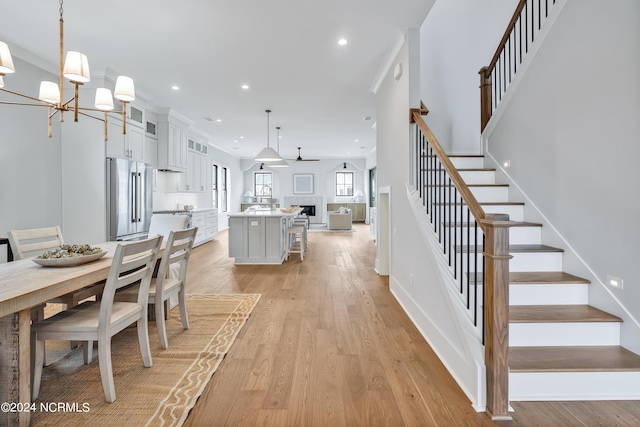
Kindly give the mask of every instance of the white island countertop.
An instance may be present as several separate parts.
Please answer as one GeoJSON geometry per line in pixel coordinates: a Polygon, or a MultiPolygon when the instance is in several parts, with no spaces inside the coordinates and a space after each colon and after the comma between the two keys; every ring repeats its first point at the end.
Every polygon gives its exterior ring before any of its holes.
{"type": "Polygon", "coordinates": [[[229,217],[237,217],[235,218],[248,217],[262,216],[271,217],[293,217],[298,216],[303,209],[299,208],[294,211],[290,212],[283,212],[278,208],[274,210],[266,209],[247,210],[243,212],[233,213],[228,214],[229,217]]]}

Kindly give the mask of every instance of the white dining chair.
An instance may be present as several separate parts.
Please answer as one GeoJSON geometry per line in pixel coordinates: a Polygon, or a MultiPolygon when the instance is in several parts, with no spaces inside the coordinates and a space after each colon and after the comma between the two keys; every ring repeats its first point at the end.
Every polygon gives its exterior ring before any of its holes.
{"type": "Polygon", "coordinates": [[[85,343],[84,351],[85,363],[92,357],[93,341],[98,341],[98,359],[105,398],[109,402],[114,402],[116,398],[111,359],[111,337],[136,322],[140,350],[145,367],[152,367],[152,361],[148,334],[147,311],[148,291],[162,241],[160,235],[149,239],[127,243],[122,243],[117,246],[108,275],[101,301],[85,301],[77,306],[61,312],[47,319],[33,324],[31,330],[36,358],[32,382],[32,400],[38,399],[43,368],[44,344],[45,340],[70,340],[81,341],[85,343]],[[136,302],[115,302],[114,297],[117,289],[139,282],[136,302]]]}
{"type": "MultiPolygon", "coordinates": [[[[14,255],[15,260],[27,259],[35,257],[47,251],[64,245],[64,241],[61,230],[59,226],[51,226],[42,228],[18,230],[12,230],[8,232],[9,242],[14,255]]],[[[91,297],[100,295],[104,286],[104,281],[83,288],[73,292],[64,295],[47,302],[64,304],[67,308],[75,306],[81,301],[91,297]]],[[[42,320],[42,314],[38,314],[38,317],[34,320],[42,320]]]]}
{"type": "MultiPolygon", "coordinates": [[[[162,349],[168,348],[168,340],[166,330],[165,314],[166,301],[173,297],[177,297],[183,329],[189,329],[189,325],[186,304],[186,276],[189,259],[197,231],[197,226],[186,230],[173,231],[169,233],[156,278],[153,278],[150,285],[148,302],[155,305],[155,319],[162,349]],[[173,267],[177,267],[177,277],[170,273],[173,267]]],[[[138,284],[116,292],[115,301],[132,301],[136,299],[138,284]]]]}

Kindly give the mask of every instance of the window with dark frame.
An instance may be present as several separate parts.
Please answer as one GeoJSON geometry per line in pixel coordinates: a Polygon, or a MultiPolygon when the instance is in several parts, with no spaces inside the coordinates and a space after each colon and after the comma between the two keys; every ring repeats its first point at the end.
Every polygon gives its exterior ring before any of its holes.
{"type": "Polygon", "coordinates": [[[227,177],[228,172],[226,167],[222,167],[221,180],[221,194],[222,212],[227,212],[228,210],[228,189],[227,185],[228,181],[228,175],[227,177]]]}
{"type": "Polygon", "coordinates": [[[212,208],[218,208],[218,165],[213,164],[212,167],[212,208]]]}
{"type": "Polygon", "coordinates": [[[254,175],[254,193],[255,197],[260,198],[272,198],[272,172],[256,172],[254,175]]]}
{"type": "Polygon", "coordinates": [[[354,172],[336,172],[336,196],[353,196],[353,192],[354,172]]]}
{"type": "Polygon", "coordinates": [[[375,167],[369,170],[369,206],[372,207],[376,207],[376,193],[377,189],[376,184],[376,169],[375,167]]]}

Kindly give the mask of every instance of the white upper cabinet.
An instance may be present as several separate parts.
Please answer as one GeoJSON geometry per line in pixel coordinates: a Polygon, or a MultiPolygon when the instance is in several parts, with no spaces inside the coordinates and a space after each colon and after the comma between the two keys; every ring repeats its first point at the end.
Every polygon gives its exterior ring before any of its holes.
{"type": "Polygon", "coordinates": [[[127,106],[127,125],[126,134],[122,134],[122,122],[121,117],[114,114],[108,115],[108,138],[106,146],[106,157],[129,159],[139,161],[145,161],[144,142],[144,130],[143,126],[144,118],[144,108],[138,105],[129,103],[127,106]]]}
{"type": "Polygon", "coordinates": [[[158,143],[157,169],[161,170],[167,170],[179,172],[184,172],[188,169],[187,158],[187,143],[189,122],[170,110],[169,112],[158,114],[158,123],[157,127],[158,143]]]}

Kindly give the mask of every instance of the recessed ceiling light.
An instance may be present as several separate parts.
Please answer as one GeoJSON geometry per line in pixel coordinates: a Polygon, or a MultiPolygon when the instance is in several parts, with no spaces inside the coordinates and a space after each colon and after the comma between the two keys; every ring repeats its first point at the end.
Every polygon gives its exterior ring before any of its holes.
{"type": "Polygon", "coordinates": [[[174,85],[170,88],[175,91],[176,91],[180,89],[177,85],[174,85]]]}
{"type": "Polygon", "coordinates": [[[239,141],[237,140],[232,141],[235,143],[236,143],[239,141]]]}
{"type": "Polygon", "coordinates": [[[354,142],[359,142],[359,140],[357,139],[355,139],[354,142]]]}
{"type": "Polygon", "coordinates": [[[245,84],[244,83],[241,87],[242,89],[247,90],[249,89],[249,86],[245,84]]]}
{"type": "Polygon", "coordinates": [[[341,45],[345,45],[347,44],[347,40],[343,38],[342,38],[338,40],[338,44],[341,45]]]}
{"type": "Polygon", "coordinates": [[[244,139],[244,136],[240,136],[240,139],[244,139]]]}
{"type": "Polygon", "coordinates": [[[219,122],[217,123],[222,122],[222,120],[218,118],[217,120],[216,118],[216,122],[219,122]]]}

